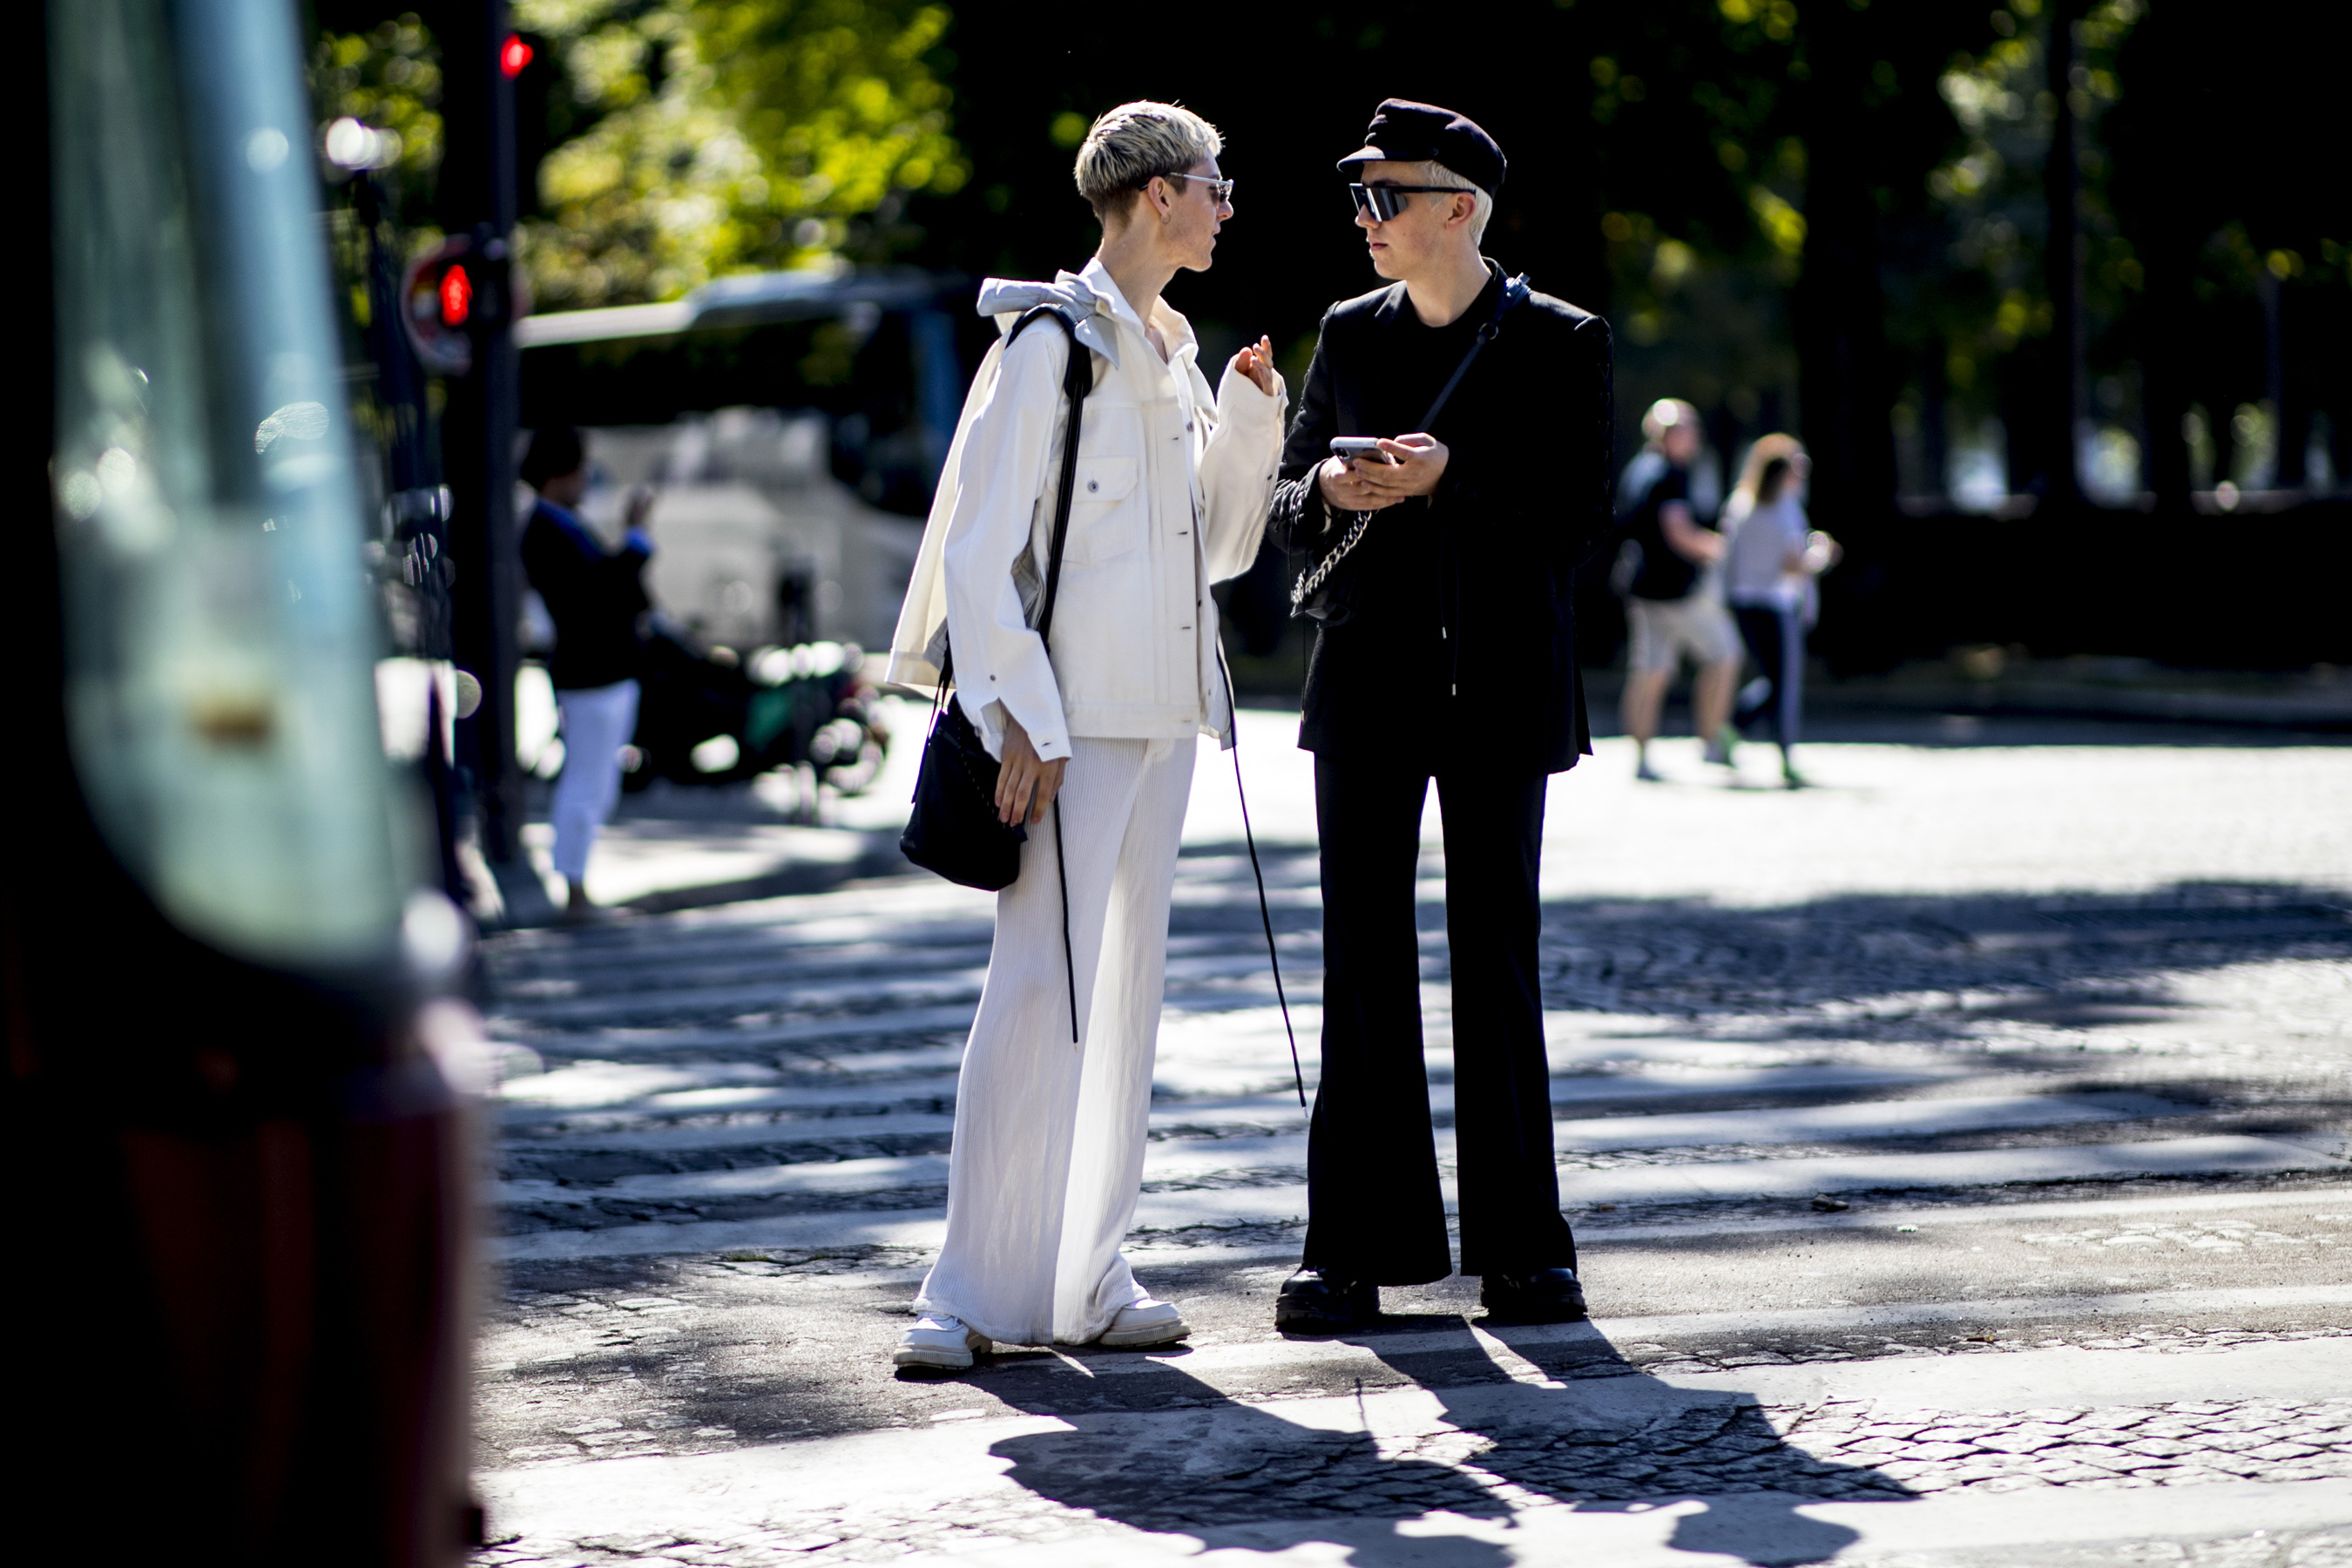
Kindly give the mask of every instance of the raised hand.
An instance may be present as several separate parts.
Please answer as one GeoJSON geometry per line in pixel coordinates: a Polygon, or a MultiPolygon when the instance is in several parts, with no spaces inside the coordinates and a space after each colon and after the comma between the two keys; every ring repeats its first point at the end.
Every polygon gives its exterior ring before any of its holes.
{"type": "Polygon", "coordinates": [[[1245,375],[1266,395],[1271,396],[1275,394],[1275,372],[1272,364],[1270,339],[1263,335],[1256,344],[1244,346],[1231,361],[1231,367],[1245,375]]]}

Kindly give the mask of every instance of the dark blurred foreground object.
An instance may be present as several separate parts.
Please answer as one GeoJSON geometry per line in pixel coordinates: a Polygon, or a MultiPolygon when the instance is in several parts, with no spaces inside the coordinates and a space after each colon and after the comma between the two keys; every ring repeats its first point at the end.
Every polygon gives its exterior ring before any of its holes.
{"type": "Polygon", "coordinates": [[[458,1081],[481,1060],[471,1011],[437,994],[467,961],[467,928],[431,881],[433,817],[415,771],[386,764],[396,704],[376,701],[380,637],[370,599],[291,8],[284,0],[78,0],[33,12],[37,68],[15,97],[17,201],[37,227],[25,256],[30,395],[6,435],[16,545],[1,586],[16,781],[0,869],[0,1028],[5,1038],[14,1408],[33,1433],[12,1469],[12,1554],[22,1561],[456,1565],[480,1523],[466,1490],[471,1152],[458,1081]]]}

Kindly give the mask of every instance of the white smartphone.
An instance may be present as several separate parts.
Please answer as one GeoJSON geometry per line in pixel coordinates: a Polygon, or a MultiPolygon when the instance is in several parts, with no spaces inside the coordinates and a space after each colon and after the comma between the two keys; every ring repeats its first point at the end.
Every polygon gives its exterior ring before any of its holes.
{"type": "Polygon", "coordinates": [[[1380,448],[1379,438],[1342,437],[1330,439],[1330,450],[1333,455],[1349,462],[1371,460],[1393,466],[1394,459],[1380,448]]]}

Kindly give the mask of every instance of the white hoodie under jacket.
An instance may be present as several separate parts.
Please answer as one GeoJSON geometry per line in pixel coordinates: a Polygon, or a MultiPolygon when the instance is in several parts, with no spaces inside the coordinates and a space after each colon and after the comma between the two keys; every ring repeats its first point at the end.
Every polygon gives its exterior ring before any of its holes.
{"type": "Polygon", "coordinates": [[[1098,259],[1050,283],[987,279],[978,303],[1004,333],[1032,306],[1052,304],[1069,313],[1096,361],[1095,386],[1085,401],[1073,498],[1049,651],[1031,626],[1041,605],[1066,416],[1062,384],[1070,340],[1056,324],[1040,321],[1007,347],[1001,334],[976,374],[939,483],[893,642],[887,680],[932,693],[950,641],[957,697],[992,753],[1001,755],[1004,710],[1018,719],[1043,760],[1069,757],[1071,738],[1178,738],[1206,731],[1231,744],[1231,711],[1217,659],[1217,612],[1209,586],[1248,570],[1258,553],[1276,478],[1287,395],[1278,377],[1271,395],[1229,367],[1214,396],[1197,363],[1198,344],[1187,320],[1160,300],[1151,318],[1171,352],[1163,363],[1136,314],[1098,259]]]}

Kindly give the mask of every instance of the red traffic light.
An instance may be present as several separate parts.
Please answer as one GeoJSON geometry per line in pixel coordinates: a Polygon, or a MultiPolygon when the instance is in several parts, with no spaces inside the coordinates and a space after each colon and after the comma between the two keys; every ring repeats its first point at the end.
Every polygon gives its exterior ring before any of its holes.
{"type": "Polygon", "coordinates": [[[437,289],[440,317],[443,324],[451,327],[462,326],[469,316],[474,290],[465,267],[453,265],[444,274],[437,289]]]}
{"type": "Polygon", "coordinates": [[[509,34],[504,42],[499,52],[499,66],[504,76],[509,79],[517,78],[534,58],[534,49],[517,35],[509,34]]]}
{"type": "Polygon", "coordinates": [[[478,318],[494,301],[478,298],[479,284],[467,265],[472,249],[470,240],[461,236],[452,237],[411,261],[404,275],[401,291],[403,324],[422,367],[430,374],[446,376],[466,374],[471,369],[473,352],[470,332],[484,323],[478,318]]]}

